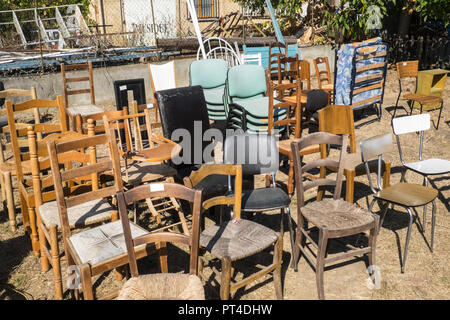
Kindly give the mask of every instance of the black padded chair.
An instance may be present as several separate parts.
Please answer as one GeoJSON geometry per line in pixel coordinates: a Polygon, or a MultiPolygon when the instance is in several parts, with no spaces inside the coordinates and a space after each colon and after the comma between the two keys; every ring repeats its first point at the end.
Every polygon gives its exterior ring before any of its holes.
{"type": "MultiPolygon", "coordinates": [[[[204,93],[201,86],[190,86],[158,91],[155,94],[161,118],[163,133],[164,137],[181,144],[182,150],[180,154],[185,161],[181,163],[176,164],[172,162],[173,167],[178,170],[176,180],[181,183],[183,178],[190,175],[191,171],[198,170],[201,165],[205,163],[203,156],[203,152],[207,147],[212,151],[211,156],[215,155],[210,145],[213,141],[213,139],[204,142],[203,136],[206,130],[210,129],[210,123],[204,93]],[[184,129],[190,133],[191,137],[190,141],[183,141],[184,138],[177,135],[181,132],[175,130],[184,129]],[[201,123],[201,131],[195,132],[195,122],[201,123]],[[185,156],[184,152],[190,153],[190,156],[185,156]],[[201,143],[201,149],[197,146],[201,143]],[[202,136],[198,136],[200,132],[202,136]]],[[[228,182],[226,176],[218,175],[211,175],[199,184],[196,188],[203,190],[203,196],[204,200],[214,196],[221,195],[227,192],[228,188],[228,182]]]]}
{"type": "Polygon", "coordinates": [[[224,145],[224,163],[241,164],[243,177],[248,179],[250,176],[254,179],[254,175],[263,174],[272,176],[272,186],[263,188],[251,189],[247,189],[243,185],[242,196],[242,212],[260,212],[281,209],[280,226],[280,234],[284,235],[284,226],[283,219],[285,214],[287,214],[288,224],[290,234],[291,248],[294,246],[294,236],[290,211],[290,199],[287,193],[276,185],[275,179],[275,175],[278,170],[279,162],[279,154],[276,140],[274,135],[262,134],[245,134],[236,134],[227,138],[224,145]]]}

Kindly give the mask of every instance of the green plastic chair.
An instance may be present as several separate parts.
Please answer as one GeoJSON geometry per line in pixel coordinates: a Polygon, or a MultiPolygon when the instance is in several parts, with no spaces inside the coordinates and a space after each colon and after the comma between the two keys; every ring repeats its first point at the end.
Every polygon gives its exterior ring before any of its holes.
{"type": "Polygon", "coordinates": [[[200,85],[203,89],[207,105],[208,113],[210,120],[226,120],[226,114],[223,99],[228,68],[228,65],[226,61],[222,59],[204,59],[202,60],[198,60],[191,63],[189,73],[191,86],[200,85]]]}

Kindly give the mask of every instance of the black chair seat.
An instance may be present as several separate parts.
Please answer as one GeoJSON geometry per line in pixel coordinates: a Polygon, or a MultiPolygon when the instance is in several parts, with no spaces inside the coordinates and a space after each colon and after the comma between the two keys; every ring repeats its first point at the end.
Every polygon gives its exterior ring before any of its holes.
{"type": "Polygon", "coordinates": [[[290,198],[282,189],[277,187],[275,188],[269,187],[271,188],[264,188],[252,190],[243,190],[242,201],[242,210],[265,210],[281,208],[289,206],[290,202],[290,198]]]}

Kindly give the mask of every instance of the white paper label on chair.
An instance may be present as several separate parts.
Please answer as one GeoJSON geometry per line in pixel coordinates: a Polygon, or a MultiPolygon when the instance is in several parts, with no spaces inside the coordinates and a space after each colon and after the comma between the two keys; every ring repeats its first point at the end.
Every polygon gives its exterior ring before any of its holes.
{"type": "Polygon", "coordinates": [[[120,85],[119,90],[122,91],[127,90],[127,86],[125,85],[121,86],[120,85]]]}
{"type": "Polygon", "coordinates": [[[164,184],[158,183],[154,183],[156,184],[150,184],[150,190],[151,192],[164,191],[164,184]]]}
{"type": "Polygon", "coordinates": [[[403,62],[403,66],[406,66],[407,64],[407,62],[403,62]]]}
{"type": "Polygon", "coordinates": [[[148,108],[152,108],[155,106],[151,103],[149,104],[147,104],[146,107],[148,108]]]}

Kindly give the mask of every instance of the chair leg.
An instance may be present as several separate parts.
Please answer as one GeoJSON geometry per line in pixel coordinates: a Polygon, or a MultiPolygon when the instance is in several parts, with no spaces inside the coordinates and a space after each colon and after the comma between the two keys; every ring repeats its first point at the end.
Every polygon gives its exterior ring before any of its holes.
{"type": "Polygon", "coordinates": [[[279,235],[277,241],[274,246],[274,251],[273,262],[276,266],[273,272],[275,290],[276,296],[278,300],[282,300],[283,298],[283,294],[281,278],[281,274],[282,254],[283,240],[282,235],[279,235]]]}
{"type": "MultiPolygon", "coordinates": [[[[426,231],[426,223],[427,209],[427,205],[424,205],[423,210],[423,220],[422,227],[424,234],[426,231]]],[[[424,180],[423,184],[424,186],[428,186],[428,181],[426,177],[424,175],[424,180]]]]}
{"type": "Polygon", "coordinates": [[[296,235],[292,259],[291,266],[292,267],[293,267],[295,272],[299,271],[298,270],[298,263],[300,256],[300,246],[302,245],[303,239],[303,234],[302,229],[304,225],[304,220],[303,216],[300,212],[298,215],[297,222],[297,226],[296,235]]]}
{"type": "Polygon", "coordinates": [[[36,221],[36,215],[35,208],[30,207],[29,206],[28,211],[30,222],[31,232],[30,239],[31,237],[32,248],[34,256],[39,257],[40,253],[39,242],[37,230],[36,221]]]}
{"type": "Polygon", "coordinates": [[[375,222],[373,227],[370,231],[369,240],[369,246],[371,247],[371,251],[369,254],[369,266],[373,266],[376,265],[376,241],[379,230],[380,225],[379,220],[380,220],[378,216],[374,215],[375,222]]]}
{"type": "Polygon", "coordinates": [[[383,180],[383,188],[386,188],[390,186],[390,178],[391,164],[389,163],[385,163],[384,167],[383,180]]]}
{"type": "Polygon", "coordinates": [[[408,250],[408,248],[410,240],[412,223],[413,219],[413,215],[411,209],[409,208],[407,208],[410,218],[407,233],[406,240],[403,258],[401,269],[401,273],[404,273],[406,262],[408,250]]]}
{"type": "Polygon", "coordinates": [[[45,228],[43,224],[39,212],[37,215],[38,232],[39,236],[38,236],[40,247],[40,254],[41,252],[40,258],[42,271],[47,272],[49,269],[49,262],[47,257],[46,250],[47,241],[43,228],[45,228]]]}
{"type": "Polygon", "coordinates": [[[442,110],[443,108],[443,103],[442,101],[441,106],[438,117],[437,124],[435,128],[436,128],[437,131],[439,126],[442,110]]]}
{"type": "Polygon", "coordinates": [[[58,226],[54,225],[49,228],[50,234],[50,242],[52,262],[53,272],[54,276],[55,294],[55,298],[58,300],[62,300],[63,297],[62,280],[60,262],[59,256],[59,252],[57,234],[57,227],[58,226]]]}
{"type": "Polygon", "coordinates": [[[289,164],[288,181],[288,194],[291,195],[293,194],[294,190],[294,164],[293,160],[289,159],[289,164]]]}
{"type": "Polygon", "coordinates": [[[327,248],[328,236],[328,230],[325,228],[320,228],[319,233],[318,250],[317,254],[316,269],[316,281],[318,293],[319,300],[325,300],[324,291],[323,277],[324,269],[324,261],[327,248]]]}
{"type": "Polygon", "coordinates": [[[289,207],[287,207],[286,210],[287,215],[288,225],[290,236],[291,249],[292,257],[292,262],[293,262],[295,246],[295,239],[294,232],[292,224],[292,220],[289,207]]]}
{"type": "Polygon", "coordinates": [[[432,203],[432,221],[431,238],[431,252],[433,252],[434,248],[434,237],[435,229],[436,211],[436,199],[434,199],[432,203]]]}
{"type": "Polygon", "coordinates": [[[83,264],[80,269],[82,283],[83,293],[84,300],[94,300],[94,296],[93,291],[91,274],[90,270],[90,266],[87,264],[83,264]]]}
{"type": "Polygon", "coordinates": [[[221,300],[229,300],[230,291],[231,275],[231,261],[229,257],[225,257],[221,259],[221,268],[222,266],[221,274],[220,295],[221,300]]]}
{"type": "Polygon", "coordinates": [[[17,223],[15,217],[15,210],[13,192],[12,185],[11,172],[7,171],[8,172],[4,172],[3,177],[5,183],[4,186],[5,191],[6,195],[6,201],[8,213],[11,229],[14,233],[17,229],[17,223]]]}
{"type": "Polygon", "coordinates": [[[346,182],[346,201],[350,203],[353,203],[354,199],[354,185],[355,171],[353,170],[345,170],[346,182]]]}

